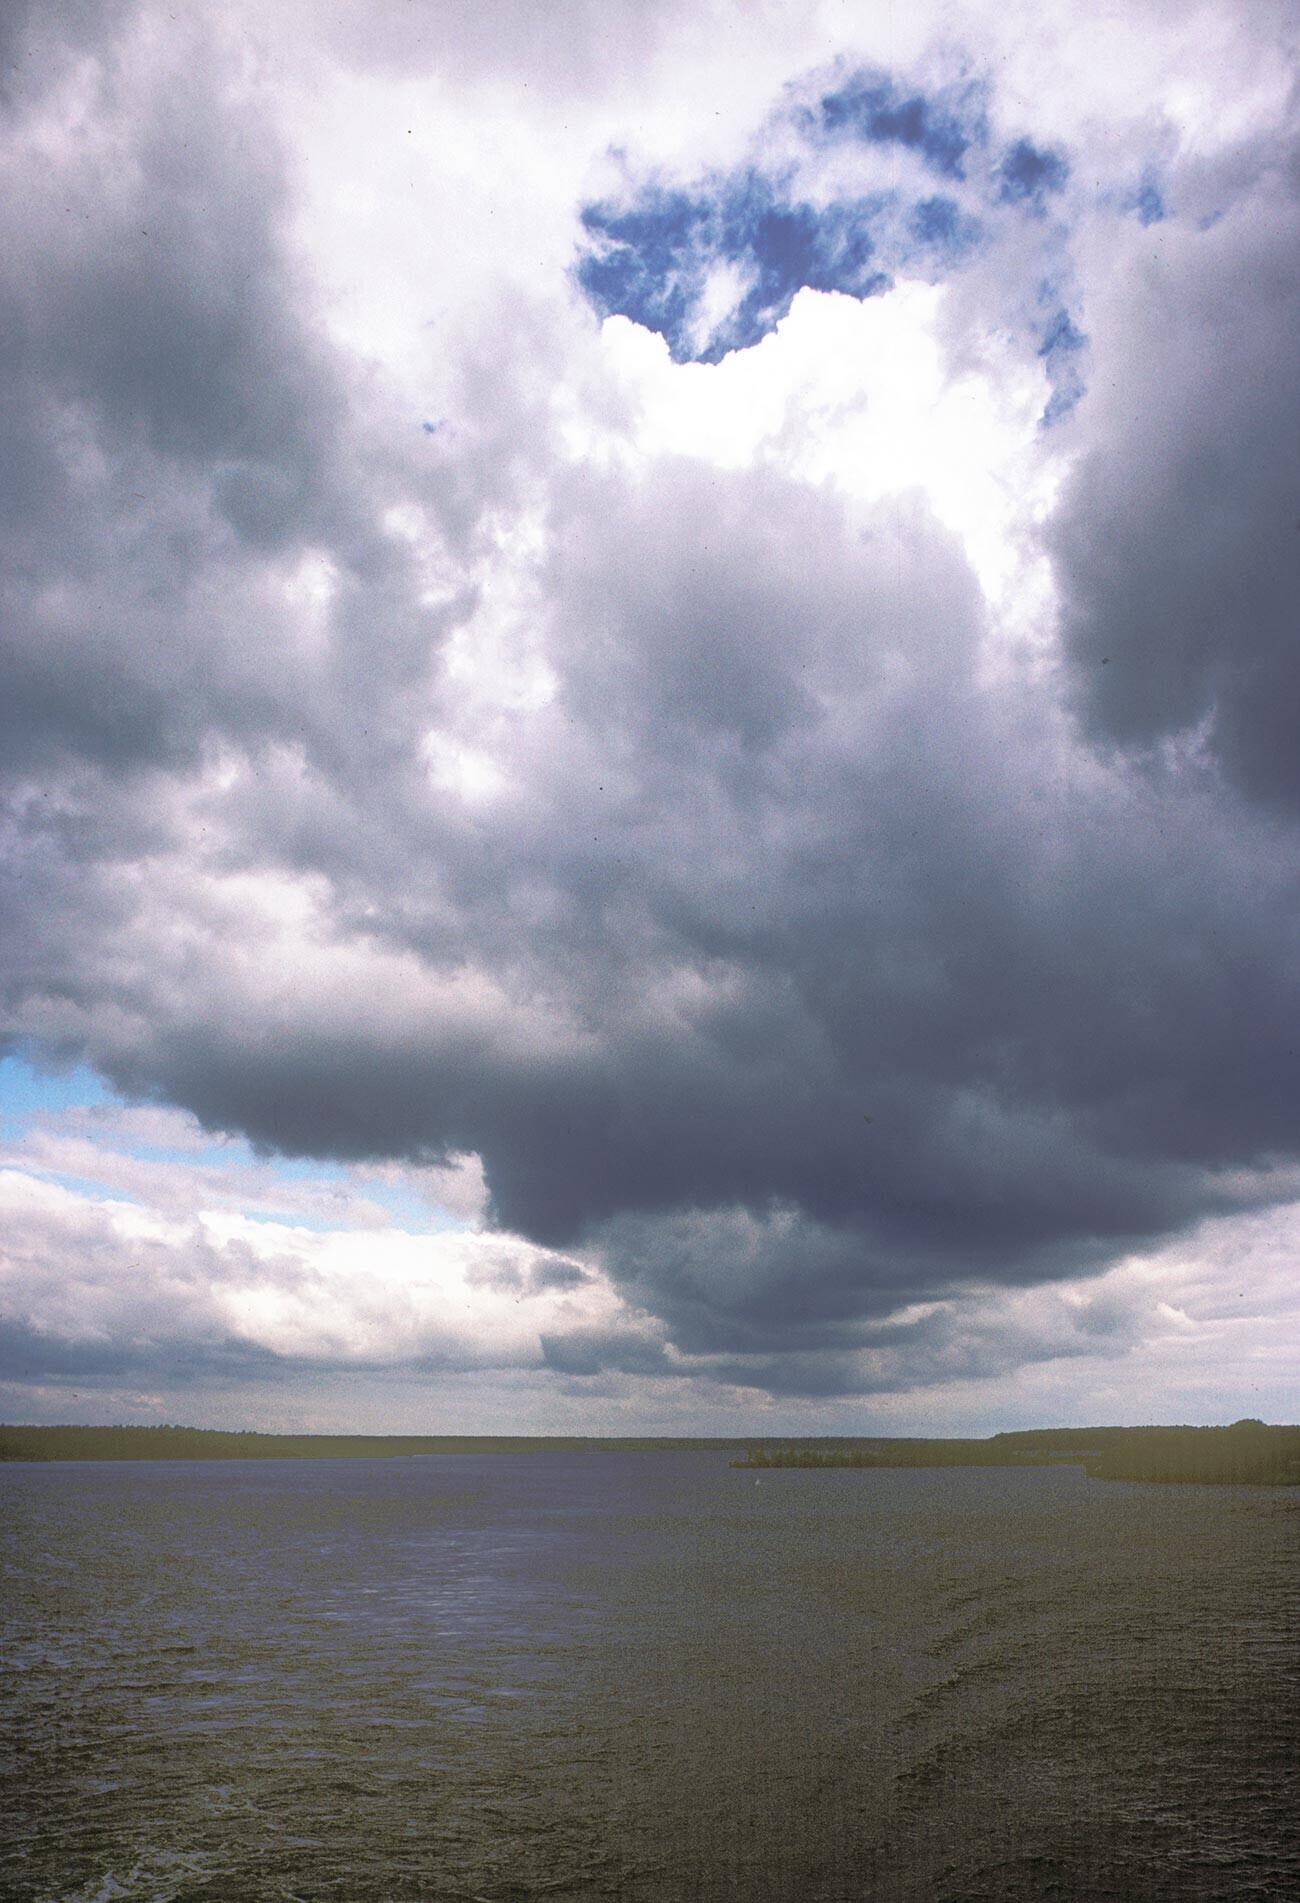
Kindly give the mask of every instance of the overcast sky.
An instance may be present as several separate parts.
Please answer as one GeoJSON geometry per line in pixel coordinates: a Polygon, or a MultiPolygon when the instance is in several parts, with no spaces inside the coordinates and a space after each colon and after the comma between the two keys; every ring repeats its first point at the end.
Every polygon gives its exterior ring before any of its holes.
{"type": "Polygon", "coordinates": [[[1291,0],[1116,7],[669,0],[255,0],[11,0],[0,15],[0,516],[4,554],[0,934],[0,1418],[442,1431],[982,1432],[1030,1423],[1300,1417],[1300,89],[1291,0]]]}

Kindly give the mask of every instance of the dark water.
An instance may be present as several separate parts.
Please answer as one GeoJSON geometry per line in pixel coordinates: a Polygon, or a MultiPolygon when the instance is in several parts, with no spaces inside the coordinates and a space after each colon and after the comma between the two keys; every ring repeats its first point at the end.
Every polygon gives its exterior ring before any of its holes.
{"type": "Polygon", "coordinates": [[[955,1902],[1300,1898],[1300,1500],[1267,1490],[1143,1488],[1086,1481],[1077,1471],[733,1472],[717,1453],[544,1453],[374,1461],[22,1466],[3,1468],[4,1781],[0,1897],[94,1903],[123,1899],[466,1899],[577,1899],[955,1902]]]}

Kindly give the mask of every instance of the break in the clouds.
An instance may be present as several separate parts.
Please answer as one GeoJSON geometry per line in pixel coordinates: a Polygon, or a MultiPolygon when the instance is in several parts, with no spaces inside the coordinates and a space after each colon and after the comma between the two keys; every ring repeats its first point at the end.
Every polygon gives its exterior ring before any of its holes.
{"type": "Polygon", "coordinates": [[[998,139],[989,123],[987,85],[969,76],[925,90],[878,69],[847,67],[841,62],[785,89],[778,110],[756,131],[741,163],[684,180],[667,179],[657,167],[643,177],[624,159],[620,192],[581,208],[583,238],[576,270],[582,290],[601,314],[625,316],[665,337],[674,360],[715,364],[734,350],[749,348],[776,329],[801,289],[866,298],[887,293],[900,279],[939,282],[1012,229],[1024,253],[1003,281],[1005,319],[1036,333],[1037,349],[1056,385],[1047,412],[1055,416],[1079,394],[1072,358],[1085,344],[1064,303],[1062,230],[1048,209],[1067,184],[1070,166],[1062,153],[1027,138],[998,139]]]}
{"type": "Polygon", "coordinates": [[[5,1376],[15,1395],[122,1394],[337,1395],[369,1421],[512,1424],[745,1423],[760,1405],[836,1422],[905,1405],[1011,1421],[1036,1380],[1059,1380],[1064,1411],[1121,1418],[1197,1388],[1186,1356],[1222,1352],[1228,1418],[1257,1366],[1275,1395],[1276,1265],[1253,1287],[1245,1238],[1290,1220],[1300,1151],[1295,704],[1300,502],[1300,130],[1293,23],[1283,7],[1085,22],[1075,10],[804,8],[511,8],[487,34],[472,8],[378,6],[350,23],[287,0],[205,21],[128,2],[9,10],[0,42],[0,533],[3,537],[3,1067],[34,1099],[6,1130],[5,1376]],[[1210,1290],[1241,1278],[1229,1352],[1210,1290]]]}

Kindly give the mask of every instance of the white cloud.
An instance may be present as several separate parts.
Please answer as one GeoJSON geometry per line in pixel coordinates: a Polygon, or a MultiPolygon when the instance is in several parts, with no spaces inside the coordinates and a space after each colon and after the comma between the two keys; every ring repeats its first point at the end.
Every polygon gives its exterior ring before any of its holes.
{"type": "Polygon", "coordinates": [[[260,1354],[310,1365],[452,1369],[542,1366],[542,1335],[608,1329],[626,1321],[626,1307],[599,1277],[518,1238],[465,1230],[415,1236],[389,1228],[323,1230],[202,1206],[183,1216],[83,1193],[11,1168],[0,1172],[5,1238],[0,1258],[6,1324],[21,1331],[20,1355],[38,1359],[43,1341],[54,1359],[88,1353],[107,1368],[141,1365],[159,1374],[178,1361],[219,1374],[230,1360],[260,1354]]]}

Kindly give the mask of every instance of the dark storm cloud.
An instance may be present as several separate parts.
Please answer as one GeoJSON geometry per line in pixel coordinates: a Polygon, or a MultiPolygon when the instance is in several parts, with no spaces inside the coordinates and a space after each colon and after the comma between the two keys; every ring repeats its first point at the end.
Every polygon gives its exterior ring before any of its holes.
{"type": "MultiPolygon", "coordinates": [[[[1094,434],[1053,533],[1085,745],[1038,677],[984,667],[985,607],[960,548],[917,498],[857,510],[804,483],[659,458],[634,471],[561,458],[539,390],[560,347],[520,296],[484,309],[458,385],[475,399],[453,429],[394,450],[382,406],[324,346],[286,253],[280,161],[216,61],[136,81],[122,52],[104,55],[90,131],[50,169],[18,156],[22,188],[5,202],[5,508],[9,784],[4,999],[11,1031],[95,1064],[128,1095],[172,1101],[271,1150],[312,1157],[430,1159],[481,1152],[497,1221],[544,1243],[587,1246],[686,1353],[736,1358],[772,1388],[863,1384],[864,1326],[969,1280],[1024,1285],[1079,1271],[1266,1191],[1269,1167],[1295,1155],[1300,970],[1289,834],[1229,796],[1193,749],[1136,768],[1117,754],[1213,719],[1204,746],[1240,786],[1283,812],[1294,791],[1294,527],[1296,230],[1279,183],[1203,232],[1184,222],[1126,343],[1136,285],[1093,340],[1119,367],[1069,425],[1094,434]],[[492,515],[519,503],[545,522],[525,619],[555,688],[549,702],[498,706],[485,723],[504,785],[476,805],[431,777],[427,740],[475,744],[477,720],[442,646],[481,641],[492,515]],[[432,607],[418,559],[386,518],[398,502],[419,510],[451,582],[432,607]],[[329,567],[313,625],[284,589],[304,559],[329,567]]],[[[855,105],[869,141],[914,144],[944,178],[970,158],[937,113],[902,94],[855,105]]],[[[575,1331],[548,1337],[548,1364],[570,1375],[665,1366],[654,1337],[575,1331]]],[[[896,1368],[995,1366],[944,1344],[932,1324],[896,1368]]],[[[1035,208],[1062,182],[1036,147],[1012,169],[1035,208]]],[[[1054,300],[1052,350],[1071,355],[1076,321],[1054,300]]],[[[924,201],[937,234],[958,232],[933,179],[924,201]]]]}
{"type": "Polygon", "coordinates": [[[591,1279],[588,1273],[575,1264],[552,1258],[541,1258],[532,1270],[529,1279],[531,1289],[535,1292],[550,1290],[572,1291],[587,1284],[591,1279]]]}
{"type": "Polygon", "coordinates": [[[0,1316],[0,1381],[40,1383],[73,1379],[93,1387],[122,1381],[221,1382],[236,1379],[267,1379],[285,1365],[283,1358],[252,1344],[231,1339],[210,1339],[196,1342],[172,1337],[131,1339],[119,1333],[95,1338],[78,1338],[53,1329],[42,1330],[0,1316]]]}
{"type": "Polygon", "coordinates": [[[672,1366],[661,1343],[649,1336],[630,1329],[576,1331],[563,1335],[541,1335],[543,1364],[557,1374],[586,1377],[616,1372],[637,1375],[659,1375],[672,1372],[672,1366]]]}
{"type": "Polygon", "coordinates": [[[69,62],[110,40],[125,18],[134,10],[133,0],[8,0],[0,13],[0,109],[18,110],[45,94],[52,85],[67,73],[69,62]]]}
{"type": "Polygon", "coordinates": [[[383,639],[392,668],[413,613],[404,555],[355,501],[360,485],[342,375],[303,314],[307,299],[282,246],[283,163],[261,126],[257,100],[232,92],[217,52],[198,26],[182,33],[166,58],[146,56],[129,34],[98,53],[89,119],[52,153],[17,120],[0,227],[0,302],[6,318],[0,356],[0,515],[6,546],[4,593],[6,689],[0,720],[6,763],[21,768],[62,756],[119,774],[192,764],[204,746],[231,734],[239,744],[278,736],[337,751],[350,713],[368,733],[384,724],[368,693],[370,616],[397,585],[404,600],[389,604],[383,639]],[[342,603],[328,650],[307,671],[286,636],[288,614],[268,584],[269,565],[325,547],[340,568],[342,603]]]}
{"type": "Polygon", "coordinates": [[[1300,806],[1300,755],[1293,716],[1300,699],[1300,360],[1291,342],[1300,324],[1300,138],[1252,154],[1257,181],[1216,204],[1207,180],[1200,215],[1154,226],[1149,243],[1130,249],[1103,340],[1110,372],[1089,413],[1088,450],[1067,488],[1051,537],[1066,597],[1066,631],[1077,699],[1092,737],[1140,753],[1198,733],[1207,759],[1249,797],[1291,814],[1300,806]]]}
{"type": "Polygon", "coordinates": [[[1031,1364],[1080,1357],[1117,1357],[1129,1351],[1139,1337],[1139,1316],[1133,1312],[1086,1306],[1074,1311],[1055,1303],[1039,1316],[1006,1310],[994,1304],[944,1305],[919,1316],[860,1332],[856,1351],[842,1346],[825,1351],[811,1351],[798,1344],[744,1359],[720,1358],[712,1364],[712,1378],[795,1398],[897,1393],[942,1383],[996,1380],[1031,1364]]]}
{"type": "Polygon", "coordinates": [[[1231,831],[1197,784],[1142,788],[1070,759],[1059,729],[975,677],[979,601],[959,555],[921,511],[857,536],[837,504],[771,477],[707,475],[683,465],[629,484],[581,477],[560,485],[549,579],[561,693],[513,750],[527,796],[479,819],[468,860],[445,835],[422,861],[417,812],[385,803],[365,823],[405,837],[391,876],[377,853],[369,874],[391,940],[436,972],[473,958],[502,989],[486,1016],[427,1017],[418,1003],[377,1021],[354,993],[334,997],[306,983],[264,998],[211,947],[202,956],[204,996],[173,996],[164,967],[142,976],[149,1019],[91,1016],[92,1053],[122,1087],[184,1101],[207,1121],[291,1153],[377,1156],[481,1149],[499,1220],[549,1243],[597,1242],[611,1269],[696,1352],[814,1337],[965,1275],[1019,1281],[1072,1272],[1232,1201],[1215,1172],[1252,1163],[1290,1141],[1294,967],[1286,882],[1259,839],[1231,831]],[[402,910],[411,879],[455,893],[435,922],[402,910]],[[728,1255],[728,1210],[757,1211],[762,1237],[728,1255]],[[774,1204],[800,1212],[799,1222],[768,1221],[774,1204]]]}

